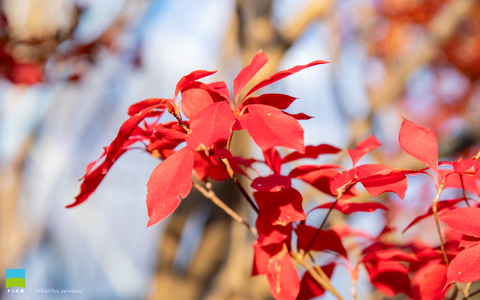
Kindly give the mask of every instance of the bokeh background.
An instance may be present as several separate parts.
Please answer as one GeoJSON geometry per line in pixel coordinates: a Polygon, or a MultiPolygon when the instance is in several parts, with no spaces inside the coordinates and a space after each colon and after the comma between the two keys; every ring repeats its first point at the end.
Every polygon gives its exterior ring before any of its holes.
{"type": "MultiPolygon", "coordinates": [[[[439,138],[441,158],[450,159],[471,156],[478,151],[480,129],[480,3],[472,0],[151,0],[2,0],[0,20],[0,277],[4,281],[6,268],[26,268],[26,294],[7,294],[2,283],[0,290],[1,299],[52,299],[60,296],[35,293],[35,289],[82,289],[82,294],[60,297],[84,299],[270,299],[265,278],[250,278],[253,236],[205,199],[193,192],[172,216],[157,225],[147,228],[146,183],[158,160],[140,151],[130,151],[116,163],[104,181],[87,202],[73,209],[65,209],[79,190],[79,181],[88,163],[98,158],[126,119],[128,106],[143,99],[155,97],[173,97],[176,82],[194,69],[219,70],[208,81],[225,80],[230,87],[238,72],[260,48],[271,59],[257,79],[278,70],[320,59],[331,63],[305,70],[271,86],[269,90],[301,98],[288,109],[293,113],[304,112],[316,118],[304,122],[306,144],[326,143],[343,148],[351,147],[373,132],[384,145],[365,159],[398,167],[417,167],[422,166],[399,149],[397,138],[402,116],[434,130],[439,138]]],[[[428,208],[433,197],[420,180],[410,183],[412,188],[403,202],[393,196],[388,199],[406,218],[396,220],[388,213],[363,214],[349,218],[335,214],[329,223],[347,222],[373,235],[377,234],[389,223],[405,226],[428,208]]],[[[246,217],[252,214],[228,183],[215,185],[222,199],[246,217]]],[[[346,299],[351,298],[349,273],[338,266],[332,281],[346,299]]],[[[319,192],[296,183],[304,192],[305,208],[329,200],[319,192]]],[[[382,295],[373,291],[364,272],[358,284],[360,299],[382,299],[382,295]]],[[[236,140],[238,153],[259,156],[253,143],[241,137],[236,140]]],[[[425,234],[425,241],[437,242],[434,235],[412,230],[401,239],[425,234]]],[[[317,162],[336,161],[349,167],[349,160],[342,156],[323,158],[317,162]]],[[[318,224],[324,218],[318,212],[318,224]]]]}

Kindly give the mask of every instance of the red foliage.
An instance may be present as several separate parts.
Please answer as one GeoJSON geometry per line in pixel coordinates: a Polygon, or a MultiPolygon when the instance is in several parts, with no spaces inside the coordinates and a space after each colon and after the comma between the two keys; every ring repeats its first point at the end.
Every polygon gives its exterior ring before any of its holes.
{"type": "Polygon", "coordinates": [[[405,119],[400,127],[399,144],[407,153],[426,164],[427,168],[420,170],[394,168],[380,164],[357,165],[361,157],[382,145],[373,135],[362,141],[353,149],[348,150],[353,166],[348,170],[336,164],[299,165],[287,175],[281,171],[285,164],[303,159],[315,159],[321,155],[338,153],[341,149],[325,144],[304,147],[303,129],[297,119],[283,112],[296,98],[281,94],[268,94],[250,97],[258,89],[308,67],[324,63],[320,61],[278,72],[257,84],[241,98],[241,92],[268,60],[260,51],[235,79],[233,91],[234,101],[230,100],[225,82],[207,84],[196,81],[214,73],[209,71],[194,71],[180,80],[176,87],[173,99],[147,99],[131,106],[128,112],[130,117],[121,127],[117,136],[98,160],[88,165],[79,194],[71,207],[83,203],[97,187],[116,160],[139,141],[152,156],[164,159],[154,170],[148,182],[147,206],[150,226],[169,216],[189,193],[192,186],[192,172],[200,181],[221,180],[242,175],[252,180],[254,202],[248,199],[259,212],[255,223],[258,237],[254,244],[253,275],[267,275],[270,292],[275,299],[310,299],[332,290],[328,282],[334,268],[342,264],[347,266],[355,283],[359,266],[364,264],[373,287],[390,297],[400,292],[414,299],[441,299],[446,293],[445,285],[454,282],[471,282],[480,279],[478,272],[480,248],[480,207],[454,208],[458,203],[469,200],[465,193],[462,198],[435,202],[426,213],[417,217],[405,230],[410,229],[422,219],[431,218],[439,212],[438,218],[464,237],[447,232],[442,250],[429,246],[418,240],[408,243],[387,243],[384,238],[397,230],[388,224],[377,238],[345,225],[341,228],[322,228],[309,225],[312,219],[304,213],[302,192],[296,188],[294,179],[302,180],[335,200],[317,206],[311,210],[329,209],[324,225],[331,210],[338,210],[345,214],[380,211],[395,212],[390,202],[356,202],[353,198],[360,193],[355,187],[359,182],[371,196],[376,197],[387,192],[396,193],[402,200],[408,187],[407,176],[427,173],[429,168],[437,176],[434,185],[439,196],[444,189],[460,188],[474,195],[479,195],[480,166],[477,157],[439,164],[452,169],[439,169],[437,140],[434,132],[405,119]],[[246,130],[263,152],[262,161],[232,155],[228,149],[235,130],[246,130]],[[317,272],[323,281],[318,280],[307,271],[300,280],[291,257],[306,263],[306,253],[311,251],[333,253],[333,260],[319,272],[316,265],[310,272],[317,272]],[[178,121],[161,123],[161,116],[166,110],[178,121]],[[268,174],[261,174],[254,167],[254,163],[262,163],[269,168],[268,174]],[[294,150],[282,158],[277,149],[280,145],[294,150]],[[350,236],[364,241],[353,245],[345,238],[350,236]],[[359,251],[359,247],[363,248],[362,257],[358,257],[359,251]],[[180,104],[176,97],[180,92],[182,98],[180,104]],[[258,176],[251,179],[252,169],[258,176]],[[189,120],[182,120],[182,112],[189,120]],[[457,251],[458,244],[463,250],[457,251]]]}

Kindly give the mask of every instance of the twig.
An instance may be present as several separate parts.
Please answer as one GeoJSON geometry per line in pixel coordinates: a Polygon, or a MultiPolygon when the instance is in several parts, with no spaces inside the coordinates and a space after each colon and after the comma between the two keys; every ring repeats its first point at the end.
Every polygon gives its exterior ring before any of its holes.
{"type": "Polygon", "coordinates": [[[471,286],[472,282],[468,282],[465,286],[464,289],[460,289],[460,290],[464,296],[464,300],[468,299],[470,297],[469,294],[469,290],[471,286]]]}
{"type": "Polygon", "coordinates": [[[259,237],[257,230],[253,227],[239,215],[225,204],[221,199],[219,199],[211,188],[211,183],[207,182],[206,187],[208,188],[207,189],[195,182],[193,182],[194,187],[199,191],[206,197],[210,199],[215,204],[223,210],[235,220],[240,223],[243,223],[252,233],[256,238],[260,238],[259,237]]]}
{"type": "Polygon", "coordinates": [[[438,201],[441,194],[444,188],[443,184],[440,184],[439,187],[437,194],[433,202],[433,206],[432,208],[434,215],[437,232],[438,235],[440,240],[440,244],[444,259],[447,267],[449,266],[449,262],[446,253],[443,239],[439,222],[437,215],[438,215],[437,206],[438,201]]]}
{"type": "Polygon", "coordinates": [[[461,187],[462,189],[462,193],[464,200],[468,207],[470,207],[470,205],[466,196],[465,188],[464,183],[463,177],[462,175],[458,175],[460,176],[461,187]]]}
{"type": "Polygon", "coordinates": [[[221,160],[224,164],[230,176],[239,189],[242,194],[248,202],[254,211],[258,214],[259,210],[252,199],[251,198],[242,185],[239,180],[235,173],[231,167],[228,160],[228,159],[223,158],[225,159],[221,159],[221,160]]]}
{"type": "Polygon", "coordinates": [[[290,251],[290,253],[291,257],[295,259],[298,263],[305,267],[306,269],[315,280],[326,290],[332,293],[337,299],[342,300],[344,300],[343,299],[334,287],[330,284],[329,280],[327,281],[318,273],[304,260],[303,256],[293,251],[290,251]]]}
{"type": "Polygon", "coordinates": [[[313,244],[319,233],[322,229],[323,227],[326,223],[328,218],[335,206],[339,199],[342,197],[343,193],[338,193],[336,200],[333,203],[329,209],[322,223],[319,227],[315,233],[313,237],[310,241],[306,248],[304,250],[307,254],[313,244]]]}
{"type": "Polygon", "coordinates": [[[469,294],[468,298],[472,297],[478,294],[480,294],[480,290],[478,290],[474,292],[470,294],[469,294]]]}

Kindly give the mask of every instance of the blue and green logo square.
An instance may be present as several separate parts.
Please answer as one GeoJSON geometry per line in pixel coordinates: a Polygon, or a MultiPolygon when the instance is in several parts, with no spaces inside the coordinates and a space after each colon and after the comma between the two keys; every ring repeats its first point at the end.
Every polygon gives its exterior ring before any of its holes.
{"type": "Polygon", "coordinates": [[[6,269],[6,288],[14,287],[18,287],[25,288],[25,269],[6,269]]]}

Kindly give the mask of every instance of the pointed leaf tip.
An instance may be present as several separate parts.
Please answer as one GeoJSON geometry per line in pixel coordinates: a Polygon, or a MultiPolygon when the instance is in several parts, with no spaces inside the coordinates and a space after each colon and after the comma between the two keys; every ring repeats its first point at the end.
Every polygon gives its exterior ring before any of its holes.
{"type": "Polygon", "coordinates": [[[234,85],[233,89],[234,95],[234,101],[237,103],[239,95],[243,89],[248,83],[258,72],[268,61],[267,55],[260,50],[254,56],[251,61],[249,65],[242,69],[234,80],[234,85]]]}

